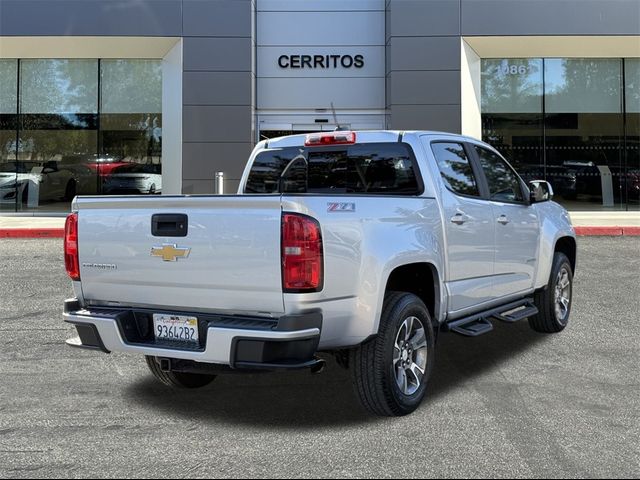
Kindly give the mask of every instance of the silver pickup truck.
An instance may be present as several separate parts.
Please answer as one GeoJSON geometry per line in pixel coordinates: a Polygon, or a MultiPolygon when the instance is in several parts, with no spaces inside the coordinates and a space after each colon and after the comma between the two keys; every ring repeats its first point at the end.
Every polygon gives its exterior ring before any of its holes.
{"type": "Polygon", "coordinates": [[[75,326],[79,336],[67,342],[73,346],[101,351],[141,354],[157,379],[173,387],[196,388],[209,384],[217,375],[234,371],[256,372],[306,368],[319,372],[324,364],[318,352],[333,354],[340,365],[351,370],[355,390],[364,407],[376,415],[397,416],[413,412],[424,398],[434,362],[435,346],[439,332],[453,332],[471,337],[491,332],[494,321],[513,322],[526,319],[536,332],[554,333],[565,329],[569,318],[576,253],[575,235],[567,212],[552,200],[551,186],[542,180],[526,184],[494,148],[471,138],[433,132],[337,132],[291,136],[259,142],[250,158],[236,196],[78,197],[66,224],[65,261],[77,297],[65,302],[64,319],[75,326]]]}

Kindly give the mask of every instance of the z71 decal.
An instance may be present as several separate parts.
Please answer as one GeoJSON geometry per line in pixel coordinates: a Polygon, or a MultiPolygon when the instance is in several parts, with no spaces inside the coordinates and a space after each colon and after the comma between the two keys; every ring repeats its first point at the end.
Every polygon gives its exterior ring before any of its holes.
{"type": "Polygon", "coordinates": [[[331,202],[329,201],[327,211],[330,212],[356,212],[356,203],[331,202]]]}

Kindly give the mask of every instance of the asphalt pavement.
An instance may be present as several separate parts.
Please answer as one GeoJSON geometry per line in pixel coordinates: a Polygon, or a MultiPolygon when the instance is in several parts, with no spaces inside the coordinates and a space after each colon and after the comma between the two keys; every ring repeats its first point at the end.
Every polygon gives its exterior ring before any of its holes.
{"type": "Polygon", "coordinates": [[[405,418],[383,419],[368,416],[360,409],[352,392],[349,375],[331,361],[325,373],[316,377],[304,372],[220,377],[210,386],[198,392],[174,392],[157,383],[148,372],[142,358],[117,354],[107,355],[70,349],[63,343],[74,331],[61,320],[62,301],[72,293],[62,265],[61,240],[0,240],[0,478],[95,477],[371,477],[375,478],[436,477],[599,477],[640,477],[640,237],[579,238],[579,260],[571,324],[565,332],[550,336],[533,333],[525,321],[515,325],[496,325],[496,331],[473,340],[447,333],[441,337],[428,399],[416,413],[405,418]]]}

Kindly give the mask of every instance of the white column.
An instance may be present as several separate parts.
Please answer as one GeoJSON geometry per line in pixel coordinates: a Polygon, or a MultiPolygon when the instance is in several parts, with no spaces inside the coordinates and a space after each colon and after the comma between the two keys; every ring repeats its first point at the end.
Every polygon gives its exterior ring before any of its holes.
{"type": "Polygon", "coordinates": [[[480,139],[482,135],[481,112],[481,60],[479,56],[469,45],[464,39],[461,39],[461,134],[480,139]]]}
{"type": "Polygon", "coordinates": [[[173,195],[182,193],[182,117],[183,101],[182,83],[183,73],[183,43],[182,39],[167,53],[162,62],[162,189],[163,194],[173,195]]]}

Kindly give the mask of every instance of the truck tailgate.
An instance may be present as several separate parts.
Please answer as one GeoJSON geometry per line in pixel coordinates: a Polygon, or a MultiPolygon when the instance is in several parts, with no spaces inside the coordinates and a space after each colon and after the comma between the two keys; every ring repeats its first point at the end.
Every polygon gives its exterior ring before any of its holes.
{"type": "Polygon", "coordinates": [[[89,303],[110,305],[158,307],[183,311],[202,310],[241,313],[282,313],[284,309],[281,275],[280,245],[281,229],[281,201],[279,196],[262,196],[168,197],[91,197],[79,198],[76,203],[79,214],[79,254],[83,297],[89,303]],[[153,214],[184,214],[188,216],[188,233],[186,237],[165,237],[152,235],[152,218],[153,214]],[[187,257],[170,261],[151,254],[153,248],[161,248],[166,245],[190,250],[187,257]]]}

